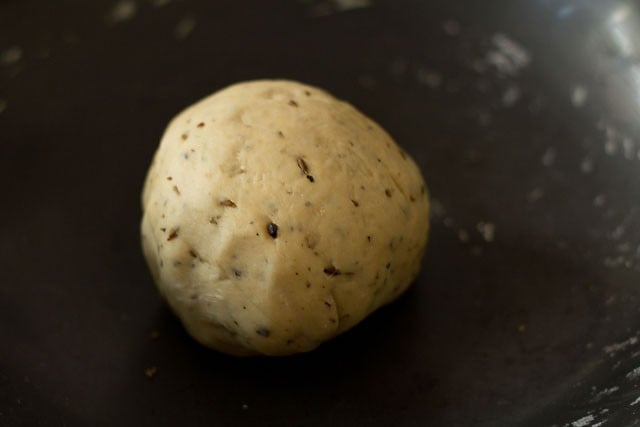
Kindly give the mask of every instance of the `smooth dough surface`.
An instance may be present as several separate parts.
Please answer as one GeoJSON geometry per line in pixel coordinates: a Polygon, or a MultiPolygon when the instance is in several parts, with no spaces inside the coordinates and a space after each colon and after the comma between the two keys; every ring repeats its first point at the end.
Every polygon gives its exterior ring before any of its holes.
{"type": "Polygon", "coordinates": [[[417,165],[380,126],[348,104],[320,89],[292,81],[268,80],[235,84],[200,101],[177,115],[166,129],[147,176],[143,192],[142,247],[158,289],[188,331],[199,342],[216,350],[237,355],[284,355],[308,351],[358,323],[371,312],[397,298],[408,287],[418,273],[428,233],[429,200],[426,187],[417,165]]]}

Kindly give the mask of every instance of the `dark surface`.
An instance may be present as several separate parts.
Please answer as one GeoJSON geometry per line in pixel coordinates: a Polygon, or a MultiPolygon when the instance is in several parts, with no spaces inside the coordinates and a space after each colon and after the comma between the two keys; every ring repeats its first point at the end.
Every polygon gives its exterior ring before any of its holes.
{"type": "Polygon", "coordinates": [[[0,176],[2,187],[0,229],[0,425],[178,425],[344,426],[367,425],[491,426],[634,425],[640,423],[640,373],[638,291],[640,283],[640,126],[640,17],[636,3],[621,1],[445,1],[377,0],[371,7],[339,11],[335,1],[172,1],[162,7],[140,0],[131,19],[113,23],[107,18],[115,2],[1,0],[0,15],[0,111],[0,176]],[[139,194],[147,167],[167,121],[188,104],[234,81],[280,76],[318,85],[349,101],[382,124],[419,163],[435,198],[430,244],[418,282],[402,299],[372,316],[358,327],[310,354],[280,359],[235,359],[204,349],[190,339],[156,294],[139,248],[139,194]],[[496,68],[497,34],[504,34],[528,51],[530,63],[518,58],[513,68],[496,68]],[[184,38],[176,37],[175,27],[184,18],[183,34],[191,18],[196,26],[184,38]],[[5,52],[18,45],[24,54],[16,62],[5,52]],[[159,370],[151,381],[143,373],[153,365],[159,370]]]}

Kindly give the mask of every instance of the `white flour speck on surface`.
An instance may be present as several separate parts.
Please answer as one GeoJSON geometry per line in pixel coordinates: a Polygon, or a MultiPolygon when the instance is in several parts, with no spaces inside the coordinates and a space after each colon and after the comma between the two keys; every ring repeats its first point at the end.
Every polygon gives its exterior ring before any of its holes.
{"type": "Polygon", "coordinates": [[[534,203],[540,199],[544,196],[544,191],[541,187],[536,187],[527,194],[527,199],[530,203],[534,203]]]}
{"type": "Polygon", "coordinates": [[[137,9],[136,3],[132,0],[118,0],[113,6],[105,18],[105,21],[110,24],[115,24],[126,21],[131,20],[135,16],[137,9]]]}
{"type": "Polygon", "coordinates": [[[616,246],[616,250],[621,253],[628,253],[631,249],[631,245],[628,243],[626,242],[624,243],[619,244],[616,246]]]}
{"type": "Polygon", "coordinates": [[[487,53],[485,60],[489,64],[494,66],[498,71],[504,74],[513,76],[517,75],[520,70],[528,66],[531,62],[531,54],[521,45],[504,34],[498,33],[492,37],[492,42],[495,48],[487,53]]]}
{"type": "Polygon", "coordinates": [[[188,37],[196,27],[196,19],[192,16],[186,16],[178,21],[174,30],[174,35],[177,39],[182,40],[188,37]]]}
{"type": "Polygon", "coordinates": [[[510,85],[502,95],[502,103],[505,107],[509,107],[513,105],[520,99],[521,93],[519,87],[515,85],[510,85]]]}
{"type": "Polygon", "coordinates": [[[624,225],[619,225],[610,233],[610,237],[615,240],[619,240],[620,239],[625,235],[626,229],[624,225]]]}
{"type": "Polygon", "coordinates": [[[582,107],[585,103],[587,99],[588,95],[588,91],[585,87],[581,86],[577,86],[572,89],[571,95],[571,101],[574,107],[578,108],[582,107]]]}
{"type": "Polygon", "coordinates": [[[328,16],[337,13],[357,9],[363,9],[372,5],[371,0],[330,0],[318,2],[312,6],[310,11],[312,16],[328,16]]]}
{"type": "Polygon", "coordinates": [[[634,401],[630,403],[630,406],[634,406],[639,403],[640,403],[640,396],[638,397],[634,400],[634,401]]]}
{"type": "Polygon", "coordinates": [[[599,427],[605,424],[606,420],[602,420],[604,421],[601,421],[591,425],[591,427],[599,427]]]}
{"type": "Polygon", "coordinates": [[[603,347],[603,351],[607,354],[612,357],[617,353],[637,344],[639,340],[635,335],[622,342],[616,343],[603,347]]]}
{"type": "Polygon", "coordinates": [[[618,144],[616,140],[612,139],[607,139],[605,142],[604,146],[604,150],[607,155],[612,156],[618,153],[618,144]]]}
{"type": "Polygon", "coordinates": [[[479,222],[476,227],[477,231],[481,234],[484,240],[489,243],[494,241],[495,237],[495,232],[496,228],[493,223],[485,222],[479,222]]]}
{"type": "Polygon", "coordinates": [[[572,5],[568,5],[561,8],[556,12],[556,16],[561,19],[567,18],[573,14],[576,8],[572,5]]]}
{"type": "Polygon", "coordinates": [[[462,229],[459,229],[457,233],[458,239],[463,243],[464,243],[468,242],[470,237],[468,232],[466,230],[462,229]]]}
{"type": "Polygon", "coordinates": [[[588,415],[586,416],[581,418],[577,420],[572,422],[571,425],[573,427],[585,427],[590,426],[593,421],[595,421],[595,417],[592,415],[588,415]]]}
{"type": "Polygon", "coordinates": [[[634,381],[640,378],[640,367],[637,367],[629,372],[625,375],[626,379],[631,380],[629,381],[634,381]]]}
{"type": "Polygon", "coordinates": [[[446,211],[444,207],[440,201],[434,198],[431,198],[430,205],[430,215],[432,219],[438,219],[442,217],[446,214],[446,211]]]}
{"type": "Polygon", "coordinates": [[[434,89],[440,86],[442,82],[442,76],[438,73],[432,70],[424,68],[419,68],[416,72],[416,79],[419,84],[424,85],[432,89],[434,89]]]}
{"type": "Polygon", "coordinates": [[[443,22],[442,26],[443,30],[447,35],[452,36],[457,36],[460,32],[461,28],[460,23],[454,20],[450,19],[443,22]]]}
{"type": "Polygon", "coordinates": [[[604,397],[609,396],[618,391],[620,387],[616,386],[615,386],[610,388],[606,388],[597,393],[596,394],[592,400],[594,402],[596,402],[600,400],[604,397]]]}
{"type": "Polygon", "coordinates": [[[635,144],[633,140],[631,138],[627,137],[623,137],[622,140],[622,146],[624,155],[626,159],[632,160],[634,159],[636,154],[635,149],[635,144]]]}
{"type": "Polygon", "coordinates": [[[3,51],[0,55],[0,64],[7,66],[15,64],[21,60],[23,56],[22,48],[18,46],[13,46],[3,51]]]}
{"type": "Polygon", "coordinates": [[[607,155],[612,156],[616,155],[621,152],[627,160],[632,160],[640,158],[636,142],[631,138],[620,131],[612,125],[607,123],[604,121],[600,121],[597,128],[604,132],[604,150],[607,155]]]}
{"type": "Polygon", "coordinates": [[[333,0],[335,7],[338,11],[346,11],[350,10],[370,7],[372,4],[371,0],[333,0]]]}
{"type": "Polygon", "coordinates": [[[589,157],[586,157],[581,161],[580,166],[581,173],[588,174],[594,171],[594,163],[593,159],[589,157]]]}
{"type": "Polygon", "coordinates": [[[598,207],[602,207],[605,204],[606,200],[606,196],[602,194],[600,194],[596,196],[593,201],[594,206],[598,207]]]}
{"type": "Polygon", "coordinates": [[[622,267],[631,268],[633,264],[629,259],[623,256],[615,256],[611,257],[605,257],[603,263],[605,267],[613,269],[622,267]]]}
{"type": "Polygon", "coordinates": [[[4,112],[7,109],[8,105],[8,101],[7,101],[4,99],[0,98],[0,114],[4,112]]]}
{"type": "Polygon", "coordinates": [[[242,407],[241,405],[242,410],[246,410],[250,407],[246,404],[242,404],[242,407]]]}
{"type": "Polygon", "coordinates": [[[542,156],[541,161],[542,165],[546,167],[549,167],[553,165],[556,159],[557,155],[556,149],[553,147],[548,147],[542,156]]]}

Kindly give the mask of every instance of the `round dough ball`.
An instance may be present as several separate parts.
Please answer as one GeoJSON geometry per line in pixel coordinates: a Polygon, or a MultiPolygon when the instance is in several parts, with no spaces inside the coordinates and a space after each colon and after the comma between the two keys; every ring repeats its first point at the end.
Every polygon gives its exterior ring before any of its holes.
{"type": "Polygon", "coordinates": [[[418,274],[428,232],[428,193],[418,167],[381,127],[348,104],[315,87],[289,81],[254,81],[230,86],[192,105],[172,120],[165,132],[146,179],[143,195],[142,243],[145,256],[158,289],[189,332],[199,342],[214,349],[236,355],[284,355],[308,351],[357,324],[371,312],[397,298],[418,274]]]}

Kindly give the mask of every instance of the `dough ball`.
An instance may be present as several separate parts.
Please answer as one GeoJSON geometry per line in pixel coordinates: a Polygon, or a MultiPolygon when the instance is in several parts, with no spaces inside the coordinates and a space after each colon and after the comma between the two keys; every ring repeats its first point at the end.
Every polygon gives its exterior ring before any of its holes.
{"type": "Polygon", "coordinates": [[[165,132],[147,176],[143,193],[142,243],[145,256],[159,291],[191,335],[199,342],[214,349],[236,355],[283,355],[306,352],[355,325],[370,313],[400,296],[417,276],[428,233],[428,192],[417,165],[380,126],[348,104],[317,88],[292,81],[254,81],[230,86],[194,104],[172,120],[165,132]]]}

